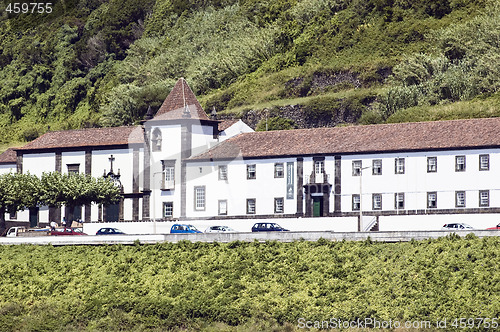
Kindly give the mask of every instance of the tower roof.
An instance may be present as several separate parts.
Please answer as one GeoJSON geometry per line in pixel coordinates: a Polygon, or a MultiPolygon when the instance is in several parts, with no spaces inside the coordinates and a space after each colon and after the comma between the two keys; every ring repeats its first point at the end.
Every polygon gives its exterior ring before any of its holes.
{"type": "Polygon", "coordinates": [[[180,78],[175,85],[157,112],[154,120],[170,120],[186,118],[205,120],[210,120],[184,78],[180,78]]]}

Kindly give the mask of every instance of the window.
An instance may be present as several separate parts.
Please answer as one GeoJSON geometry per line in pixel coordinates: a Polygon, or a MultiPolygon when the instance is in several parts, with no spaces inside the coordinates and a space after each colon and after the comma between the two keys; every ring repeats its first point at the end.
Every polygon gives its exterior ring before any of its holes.
{"type": "Polygon", "coordinates": [[[489,155],[487,154],[483,155],[479,155],[479,170],[481,171],[485,171],[489,170],[489,155]]]}
{"type": "Polygon", "coordinates": [[[427,171],[428,173],[437,172],[437,157],[427,157],[427,171]]]}
{"type": "Polygon", "coordinates": [[[247,205],[246,203],[247,209],[247,214],[255,214],[256,212],[256,199],[247,199],[247,205]]]}
{"type": "Polygon", "coordinates": [[[321,174],[324,173],[324,161],[322,160],[318,160],[316,161],[315,162],[315,172],[316,174],[321,173],[321,174]]]}
{"type": "Polygon", "coordinates": [[[361,174],[362,165],[362,161],[360,160],[356,160],[352,162],[352,175],[355,176],[360,176],[361,174]]]}
{"type": "Polygon", "coordinates": [[[456,207],[465,207],[466,205],[466,196],[465,191],[456,191],[456,207]]]}
{"type": "Polygon", "coordinates": [[[465,156],[456,156],[456,172],[461,172],[465,171],[466,167],[465,158],[465,156]]]}
{"type": "Polygon", "coordinates": [[[157,151],[161,151],[161,147],[162,139],[161,131],[157,128],[156,127],[153,131],[152,136],[152,150],[153,152],[157,151]]]}
{"type": "Polygon", "coordinates": [[[427,208],[437,208],[437,192],[428,192],[427,195],[427,208]]]}
{"type": "Polygon", "coordinates": [[[256,179],[256,165],[254,164],[250,164],[252,165],[247,165],[247,179],[256,179]]]}
{"type": "Polygon", "coordinates": [[[221,215],[227,215],[227,200],[219,200],[218,203],[218,214],[221,215]]]}
{"type": "Polygon", "coordinates": [[[481,190],[483,191],[479,191],[479,206],[484,207],[488,207],[489,205],[489,190],[481,190]]]}
{"type": "Polygon", "coordinates": [[[17,219],[17,212],[11,213],[13,212],[9,213],[9,220],[13,220],[17,219]]]}
{"type": "Polygon", "coordinates": [[[71,174],[78,174],[79,172],[79,168],[80,164],[67,164],[68,173],[71,174]]]}
{"type": "Polygon", "coordinates": [[[381,210],[382,208],[382,195],[380,194],[373,194],[372,197],[372,209],[375,210],[381,210]]]}
{"type": "Polygon", "coordinates": [[[274,177],[277,178],[283,178],[284,176],[284,164],[282,163],[275,163],[274,168],[274,177]]]}
{"type": "Polygon", "coordinates": [[[195,193],[195,210],[201,211],[199,210],[205,210],[205,186],[194,187],[195,193]]]}
{"type": "Polygon", "coordinates": [[[372,165],[372,174],[375,175],[382,175],[382,160],[378,159],[377,160],[373,160],[372,165]]]}
{"type": "Polygon", "coordinates": [[[227,170],[227,165],[220,165],[218,168],[218,176],[219,180],[226,180],[228,179],[227,170]]]}
{"type": "Polygon", "coordinates": [[[395,193],[395,209],[398,210],[404,209],[404,193],[395,193]]]}
{"type": "Polygon", "coordinates": [[[284,211],[284,198],[280,197],[281,198],[275,198],[274,201],[274,212],[277,213],[283,213],[284,211]]]}
{"type": "Polygon", "coordinates": [[[405,172],[405,159],[403,158],[396,158],[395,161],[395,174],[404,174],[405,172]]]}
{"type": "Polygon", "coordinates": [[[172,218],[173,216],[173,202],[164,202],[164,217],[167,218],[172,218]]]}
{"type": "Polygon", "coordinates": [[[162,189],[165,190],[171,190],[175,188],[175,160],[164,160],[163,162],[162,160],[163,168],[163,178],[162,189]]]}
{"type": "Polygon", "coordinates": [[[352,195],[352,210],[355,211],[359,211],[360,209],[360,196],[359,194],[356,194],[352,195]]]}

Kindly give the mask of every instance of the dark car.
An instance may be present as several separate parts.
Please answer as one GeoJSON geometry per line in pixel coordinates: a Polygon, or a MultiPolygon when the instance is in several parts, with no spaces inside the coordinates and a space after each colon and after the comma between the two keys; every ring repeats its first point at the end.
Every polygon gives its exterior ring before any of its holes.
{"type": "Polygon", "coordinates": [[[63,229],[56,229],[51,231],[50,233],[51,235],[60,236],[79,235],[87,235],[86,233],[82,233],[84,232],[79,228],[73,228],[67,227],[63,229]]]}
{"type": "Polygon", "coordinates": [[[257,223],[255,224],[254,224],[251,230],[253,231],[251,232],[258,232],[277,231],[289,231],[289,230],[282,227],[276,223],[257,223]]]}
{"type": "Polygon", "coordinates": [[[489,230],[500,230],[500,223],[498,224],[497,225],[493,227],[487,228],[489,230]]]}
{"type": "Polygon", "coordinates": [[[96,235],[117,235],[126,234],[120,230],[116,228],[100,228],[96,233],[96,235]]]}

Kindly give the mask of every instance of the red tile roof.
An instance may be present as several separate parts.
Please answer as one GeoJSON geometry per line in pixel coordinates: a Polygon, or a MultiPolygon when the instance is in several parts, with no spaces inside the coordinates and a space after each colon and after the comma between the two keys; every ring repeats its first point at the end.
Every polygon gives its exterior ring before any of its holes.
{"type": "Polygon", "coordinates": [[[185,107],[188,106],[191,119],[210,120],[192,91],[188,85],[184,78],[180,78],[157,112],[153,120],[165,120],[182,119],[185,107]]]}
{"type": "Polygon", "coordinates": [[[14,149],[12,148],[8,148],[6,151],[1,154],[0,155],[0,164],[16,164],[17,160],[17,155],[14,149]]]}
{"type": "Polygon", "coordinates": [[[74,130],[48,132],[22,147],[16,150],[33,150],[44,149],[63,148],[86,147],[106,146],[119,145],[135,144],[144,142],[142,130],[141,126],[124,126],[122,127],[117,127],[97,128],[74,130]]]}
{"type": "Polygon", "coordinates": [[[207,151],[188,159],[193,160],[247,158],[318,155],[325,154],[346,154],[426,150],[475,148],[495,146],[500,147],[500,118],[487,118],[483,119],[456,120],[429,122],[387,124],[375,125],[290,130],[246,133],[227,140],[207,151]]]}
{"type": "Polygon", "coordinates": [[[219,131],[223,131],[239,121],[238,119],[232,119],[228,120],[224,120],[218,124],[218,129],[219,131]]]}

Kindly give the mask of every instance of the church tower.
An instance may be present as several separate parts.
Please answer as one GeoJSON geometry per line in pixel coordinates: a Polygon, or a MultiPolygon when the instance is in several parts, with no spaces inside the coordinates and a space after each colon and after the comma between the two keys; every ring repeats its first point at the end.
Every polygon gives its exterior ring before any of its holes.
{"type": "Polygon", "coordinates": [[[217,142],[218,130],[218,121],[210,120],[184,78],[180,78],[175,85],[153,118],[144,123],[145,142],[144,165],[144,177],[143,220],[152,219],[183,219],[186,215],[186,166],[184,160],[195,154],[205,151],[217,142]]]}

